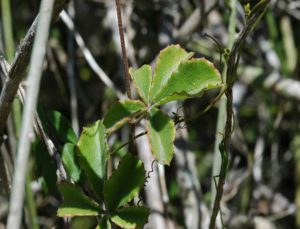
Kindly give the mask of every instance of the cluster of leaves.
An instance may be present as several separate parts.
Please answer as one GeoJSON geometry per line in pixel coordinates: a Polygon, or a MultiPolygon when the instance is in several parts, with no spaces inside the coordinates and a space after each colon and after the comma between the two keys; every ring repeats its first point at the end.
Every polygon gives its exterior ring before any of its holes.
{"type": "Polygon", "coordinates": [[[58,210],[58,216],[64,217],[83,216],[95,216],[99,219],[98,228],[111,228],[111,221],[123,228],[140,228],[148,221],[149,209],[142,206],[133,206],[129,203],[139,193],[145,182],[145,171],[142,161],[128,153],[120,161],[118,167],[108,179],[107,166],[110,156],[107,140],[110,135],[131,120],[137,122],[143,119],[147,121],[146,127],[151,151],[158,162],[162,164],[170,164],[173,157],[173,144],[175,136],[175,126],[173,120],[158,107],[170,101],[179,100],[200,96],[204,91],[222,86],[220,74],[210,62],[205,59],[191,59],[192,55],[177,45],[167,47],[159,54],[154,75],[149,65],[144,65],[138,69],[130,69],[130,74],[140,97],[138,100],[126,100],[115,103],[107,112],[104,118],[84,128],[78,140],[71,127],[59,113],[55,112],[50,114],[48,118],[51,122],[56,135],[63,145],[61,152],[62,160],[68,176],[71,180],[70,184],[60,184],[59,188],[64,200],[58,210]]]}
{"type": "Polygon", "coordinates": [[[130,120],[140,120],[144,118],[147,120],[146,128],[151,148],[151,151],[158,162],[164,164],[169,164],[173,157],[173,144],[175,136],[175,130],[174,123],[171,118],[160,110],[159,106],[171,101],[180,100],[201,96],[207,90],[214,88],[218,88],[222,86],[221,76],[213,64],[204,58],[196,59],[191,59],[194,53],[188,53],[178,45],[171,45],[161,51],[157,60],[156,67],[153,77],[150,65],[144,65],[138,69],[131,68],[129,71],[140,98],[140,100],[126,100],[115,103],[109,110],[104,118],[104,124],[110,133],[115,131],[130,120]]]}

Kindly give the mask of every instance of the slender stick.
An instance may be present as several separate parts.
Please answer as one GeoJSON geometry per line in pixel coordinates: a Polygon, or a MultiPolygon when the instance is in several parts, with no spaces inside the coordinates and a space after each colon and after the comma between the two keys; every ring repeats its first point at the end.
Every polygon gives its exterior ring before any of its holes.
{"type": "Polygon", "coordinates": [[[97,63],[91,52],[87,47],[82,37],[79,32],[75,29],[75,27],[74,23],[71,18],[64,9],[60,15],[60,17],[70,31],[72,31],[76,42],[78,46],[81,50],[88,64],[94,72],[106,86],[112,89],[116,94],[119,99],[123,99],[125,96],[121,93],[123,92],[119,91],[107,75],[97,63]]]}
{"type": "Polygon", "coordinates": [[[25,103],[24,114],[22,120],[22,124],[20,136],[20,141],[18,146],[16,163],[13,182],[11,198],[10,199],[10,207],[7,228],[10,229],[20,228],[22,212],[26,174],[30,148],[31,146],[31,139],[33,135],[33,125],[35,110],[36,107],[42,70],[46,49],[50,26],[53,7],[55,0],[43,0],[40,9],[40,17],[38,22],[36,36],[34,40],[34,43],[28,76],[28,96],[25,103]]]}
{"type": "Polygon", "coordinates": [[[122,51],[123,60],[125,75],[125,82],[127,95],[130,100],[132,98],[130,86],[130,80],[129,71],[128,60],[127,55],[125,42],[123,29],[122,16],[121,11],[120,0],[116,0],[116,5],[118,21],[118,24],[120,39],[122,51]]]}
{"type": "MultiPolygon", "coordinates": [[[[222,158],[220,153],[219,146],[223,140],[221,135],[218,133],[224,133],[225,131],[226,115],[226,95],[224,94],[225,95],[221,97],[219,107],[216,132],[216,136],[214,148],[213,164],[212,173],[213,177],[211,178],[214,179],[215,174],[219,174],[221,167],[222,161],[221,163],[222,158]]],[[[236,18],[236,0],[231,0],[233,1],[230,1],[231,10],[229,23],[228,28],[228,42],[227,47],[230,51],[231,50],[236,36],[236,23],[237,25],[236,18]]],[[[217,185],[213,184],[216,182],[212,182],[211,187],[212,198],[211,203],[211,209],[213,209],[214,204],[217,191],[217,185]]],[[[225,84],[226,82],[226,75],[228,67],[227,64],[226,59],[225,62],[222,74],[222,79],[225,84]]],[[[216,41],[212,38],[215,42],[219,45],[217,41],[216,41]]],[[[226,91],[226,87],[224,91],[225,93],[226,91]]],[[[208,37],[210,37],[209,34],[208,37]]],[[[221,45],[220,48],[222,48],[221,45]]],[[[221,62],[221,57],[220,60],[221,62]]]]}
{"type": "MultiPolygon", "coordinates": [[[[113,155],[114,154],[127,145],[131,143],[130,142],[133,140],[131,139],[121,144],[118,148],[113,151],[112,151],[110,155],[113,155]]],[[[136,135],[135,135],[133,139],[136,139],[147,134],[147,131],[143,131],[145,132],[140,133],[136,135]]]]}
{"type": "MultiPolygon", "coordinates": [[[[265,12],[268,6],[269,0],[262,0],[255,5],[249,17],[244,28],[241,32],[239,36],[236,40],[230,53],[227,63],[228,68],[226,74],[226,80],[227,88],[226,95],[227,99],[226,104],[226,119],[224,139],[225,153],[229,152],[230,141],[232,130],[233,106],[233,100],[232,89],[234,82],[236,78],[237,67],[239,62],[239,54],[240,50],[244,43],[246,38],[249,34],[254,28],[262,16],[265,12]]],[[[219,212],[221,199],[223,194],[223,184],[224,186],[227,170],[227,161],[222,160],[220,171],[219,180],[217,187],[216,195],[213,207],[211,219],[209,227],[210,229],[214,229],[217,216],[219,212]]]]}
{"type": "MultiPolygon", "coordinates": [[[[120,2],[120,0],[116,0],[116,5],[118,22],[118,26],[120,38],[121,45],[122,51],[123,60],[125,75],[125,83],[127,95],[130,100],[132,98],[130,84],[129,68],[128,63],[128,59],[127,55],[125,42],[123,29],[122,16],[120,2]]],[[[133,154],[136,151],[134,139],[135,135],[135,125],[131,119],[130,121],[131,125],[130,126],[130,137],[129,152],[130,150],[133,154]]]]}
{"type": "MultiPolygon", "coordinates": [[[[75,56],[73,34],[74,33],[71,29],[68,33],[67,37],[68,41],[67,45],[68,57],[69,55],[67,66],[68,80],[68,84],[70,92],[70,100],[71,120],[72,126],[77,136],[79,135],[79,128],[78,111],[77,92],[76,88],[75,71],[75,56]]],[[[68,11],[72,20],[75,16],[75,9],[74,2],[70,2],[68,7],[68,11]]]]}

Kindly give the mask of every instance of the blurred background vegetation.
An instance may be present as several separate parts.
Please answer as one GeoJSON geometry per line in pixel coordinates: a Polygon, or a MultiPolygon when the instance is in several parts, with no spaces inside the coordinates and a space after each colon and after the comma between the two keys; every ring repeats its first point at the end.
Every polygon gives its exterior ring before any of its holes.
{"type": "MultiPolygon", "coordinates": [[[[268,10],[246,41],[241,53],[237,79],[234,90],[235,128],[232,139],[229,170],[221,207],[224,223],[229,228],[300,228],[300,57],[300,0],[272,0],[268,10]]],[[[114,0],[77,0],[71,2],[66,10],[75,25],[75,31],[70,31],[66,25],[66,21],[61,19],[54,23],[51,29],[39,98],[39,107],[45,111],[57,110],[69,119],[77,133],[87,124],[101,118],[109,106],[118,99],[114,90],[106,86],[92,67],[93,63],[84,53],[88,49],[98,64],[111,80],[117,89],[125,94],[124,74],[114,0]],[[80,36],[86,45],[83,49],[73,35],[80,36]]],[[[155,64],[155,59],[160,50],[169,44],[177,43],[186,49],[195,53],[195,57],[205,57],[214,63],[221,73],[224,68],[224,48],[230,48],[230,39],[235,39],[244,26],[247,15],[244,10],[247,3],[252,7],[257,1],[215,0],[127,0],[122,3],[124,29],[130,66],[137,67],[147,63],[155,64]]],[[[214,150],[216,138],[219,134],[217,128],[219,107],[219,102],[206,113],[178,128],[181,133],[177,140],[178,152],[170,167],[166,167],[163,176],[166,189],[159,197],[163,207],[164,228],[202,228],[209,215],[213,186],[213,166],[215,165],[214,150]],[[187,219],[190,208],[195,210],[199,222],[193,226],[191,222],[196,219],[187,219]],[[193,192],[197,200],[193,206],[186,205],[190,194],[182,191],[193,192]],[[180,173],[183,165],[191,172],[180,173]],[[192,158],[185,161],[178,154],[192,158]],[[187,151],[182,151],[181,145],[187,151]]],[[[94,224],[89,218],[66,220],[56,218],[56,210],[61,199],[56,188],[55,165],[47,155],[36,157],[34,153],[40,153],[44,150],[35,143],[31,160],[30,173],[30,188],[33,200],[27,195],[24,209],[25,215],[23,222],[24,228],[31,228],[33,217],[37,219],[40,228],[93,228],[94,224]],[[30,211],[29,202],[33,202],[36,209],[36,217],[30,211]],[[44,184],[39,177],[43,176],[44,184]]],[[[1,0],[1,21],[0,48],[9,62],[13,59],[14,53],[38,13],[40,1],[1,0]]],[[[175,112],[188,118],[204,109],[218,93],[206,93],[202,99],[195,99],[165,107],[171,117],[175,112]]],[[[0,228],[4,228],[8,211],[8,195],[0,185],[0,228]]],[[[22,107],[16,99],[11,119],[14,137],[18,137],[22,107]]],[[[121,132],[112,139],[112,145],[128,140],[128,131],[125,127],[121,132]]],[[[12,158],[17,145],[16,141],[10,141],[7,145],[7,152],[12,158]]],[[[143,201],[148,206],[147,191],[140,194],[143,201]]],[[[24,72],[24,85],[26,81],[24,72]]]]}

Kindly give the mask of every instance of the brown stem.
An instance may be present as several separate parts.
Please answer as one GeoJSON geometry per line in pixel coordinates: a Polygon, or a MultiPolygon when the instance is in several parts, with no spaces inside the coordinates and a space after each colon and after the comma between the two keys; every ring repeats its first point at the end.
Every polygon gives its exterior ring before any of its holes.
{"type": "MultiPolygon", "coordinates": [[[[120,4],[120,0],[116,0],[116,5],[118,22],[118,26],[120,38],[122,53],[125,75],[125,83],[127,95],[130,100],[132,98],[130,84],[129,68],[128,63],[128,59],[127,55],[125,42],[124,35],[122,19],[121,8],[120,4]]],[[[136,151],[135,148],[134,140],[135,126],[133,122],[131,121],[130,120],[131,125],[130,126],[130,138],[129,151],[133,153],[136,151]]]]}
{"type": "MultiPolygon", "coordinates": [[[[226,80],[227,86],[226,95],[227,99],[226,104],[226,119],[224,139],[225,153],[229,152],[230,140],[232,132],[233,103],[232,87],[236,78],[237,67],[239,62],[239,53],[241,48],[244,43],[246,38],[252,30],[256,25],[259,20],[265,12],[268,6],[269,0],[261,0],[253,9],[250,15],[244,28],[235,42],[229,56],[227,63],[228,68],[226,74],[226,80]]],[[[210,222],[209,229],[215,229],[215,225],[216,219],[220,209],[220,203],[222,198],[223,192],[223,184],[224,186],[227,170],[227,161],[222,160],[221,165],[218,184],[217,186],[216,195],[213,207],[212,214],[210,222]]]]}
{"type": "Polygon", "coordinates": [[[130,100],[132,97],[130,87],[130,81],[129,72],[128,59],[127,55],[125,42],[123,29],[122,16],[120,2],[120,0],[116,0],[116,5],[118,21],[118,26],[120,38],[123,60],[124,69],[125,73],[125,83],[127,95],[130,100]]]}

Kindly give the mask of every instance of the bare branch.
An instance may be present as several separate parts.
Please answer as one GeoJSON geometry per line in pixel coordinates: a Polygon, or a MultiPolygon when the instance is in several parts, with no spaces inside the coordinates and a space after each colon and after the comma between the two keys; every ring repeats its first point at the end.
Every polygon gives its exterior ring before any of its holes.
{"type": "Polygon", "coordinates": [[[88,64],[100,79],[106,86],[114,90],[114,91],[119,99],[122,99],[126,97],[118,90],[110,79],[107,75],[97,63],[95,59],[92,55],[90,51],[87,47],[82,37],[76,29],[75,31],[75,26],[72,20],[68,14],[67,15],[66,11],[62,11],[60,15],[60,17],[65,24],[68,28],[69,30],[73,31],[74,37],[77,44],[82,51],[83,54],[88,64]]]}
{"type": "MultiPolygon", "coordinates": [[[[22,77],[29,63],[30,55],[34,37],[36,33],[37,26],[39,15],[35,19],[33,23],[18,48],[13,61],[11,67],[9,71],[9,76],[6,80],[0,95],[0,144],[2,141],[2,139],[7,120],[12,107],[12,103],[17,93],[18,87],[22,79],[22,77]]],[[[68,0],[56,0],[53,10],[53,20],[56,20],[59,14],[66,4],[68,0]]]]}
{"type": "Polygon", "coordinates": [[[122,15],[121,11],[120,0],[116,0],[116,6],[117,12],[118,24],[120,39],[122,51],[123,60],[125,77],[125,82],[127,95],[130,100],[132,96],[132,94],[131,96],[130,81],[129,71],[127,54],[126,50],[126,46],[124,36],[122,19],[122,15]]]}
{"type": "Polygon", "coordinates": [[[7,226],[8,229],[16,228],[20,228],[21,221],[25,182],[27,165],[31,144],[31,138],[32,136],[34,115],[37,102],[44,58],[46,53],[46,49],[53,8],[54,4],[54,0],[43,0],[40,9],[40,17],[37,26],[36,36],[34,40],[34,45],[32,55],[30,62],[30,67],[28,75],[28,96],[26,100],[22,122],[19,145],[18,144],[17,156],[10,202],[10,207],[7,226]]]}

